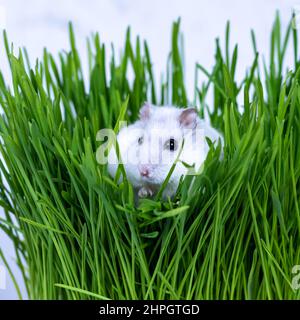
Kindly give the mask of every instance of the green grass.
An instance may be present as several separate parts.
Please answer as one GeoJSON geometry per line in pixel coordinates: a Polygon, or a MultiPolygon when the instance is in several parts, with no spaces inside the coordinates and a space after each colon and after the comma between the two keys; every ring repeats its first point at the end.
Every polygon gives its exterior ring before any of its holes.
{"type": "Polygon", "coordinates": [[[249,45],[253,46],[253,58],[242,82],[237,84],[235,76],[238,59],[238,47],[229,47],[230,25],[226,27],[224,50],[217,39],[214,66],[211,71],[198,64],[195,68],[195,97],[188,97],[185,85],[182,55],[182,46],[179,21],[173,24],[171,47],[165,79],[158,88],[155,84],[149,47],[138,38],[133,42],[128,28],[121,58],[114,55],[107,61],[106,50],[97,33],[88,40],[89,85],[84,82],[81,61],[76,48],[74,33],[70,24],[70,52],[62,51],[56,59],[45,49],[42,59],[33,66],[29,65],[26,50],[21,50],[15,56],[4,33],[4,38],[12,76],[12,89],[0,78],[0,103],[4,111],[0,118],[1,152],[3,159],[1,163],[0,202],[5,211],[5,219],[0,219],[0,226],[13,241],[19,266],[24,278],[29,297],[33,299],[293,299],[300,299],[300,292],[291,288],[293,266],[300,263],[300,105],[298,36],[292,24],[283,32],[277,15],[271,34],[269,64],[262,64],[258,56],[254,32],[249,33],[249,45]],[[154,200],[144,199],[136,207],[132,187],[126,179],[120,184],[108,176],[106,167],[97,164],[95,155],[99,144],[96,140],[97,131],[102,128],[117,128],[120,120],[136,121],[141,104],[146,100],[159,104],[197,105],[201,116],[207,111],[213,125],[223,132],[225,140],[224,157],[220,160],[220,147],[210,149],[202,174],[194,178],[189,176],[181,183],[174,201],[162,201],[159,197],[154,200]],[[294,64],[288,72],[283,70],[285,54],[289,45],[294,51],[294,64]],[[211,89],[213,93],[213,103],[207,106],[207,95],[211,89]],[[199,84],[199,73],[207,75],[207,80],[199,84]],[[237,95],[244,97],[242,105],[238,104],[237,95]],[[134,81],[127,80],[132,68],[134,81]]]}

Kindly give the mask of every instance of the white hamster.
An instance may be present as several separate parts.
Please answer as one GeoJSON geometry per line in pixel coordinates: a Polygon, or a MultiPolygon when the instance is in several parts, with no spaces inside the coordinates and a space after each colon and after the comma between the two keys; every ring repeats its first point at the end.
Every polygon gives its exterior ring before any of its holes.
{"type": "MultiPolygon", "coordinates": [[[[173,163],[177,160],[175,168],[162,195],[165,199],[174,195],[177,189],[181,176],[190,173],[188,165],[193,167],[197,171],[206,158],[209,148],[205,138],[208,137],[212,142],[218,143],[219,138],[222,144],[223,142],[222,136],[206,122],[198,117],[197,112],[194,108],[189,108],[183,109],[170,106],[155,106],[147,103],[141,108],[139,120],[133,124],[121,129],[117,137],[121,157],[126,173],[128,179],[132,184],[136,192],[139,197],[150,197],[157,193],[172,167],[173,163]]],[[[108,170],[111,176],[114,178],[118,167],[118,161],[115,149],[113,146],[108,154],[108,170]]]]}

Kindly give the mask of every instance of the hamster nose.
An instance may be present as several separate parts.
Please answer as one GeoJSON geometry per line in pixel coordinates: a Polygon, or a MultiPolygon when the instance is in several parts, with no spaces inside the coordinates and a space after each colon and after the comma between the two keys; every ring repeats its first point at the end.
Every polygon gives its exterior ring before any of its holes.
{"type": "Polygon", "coordinates": [[[149,170],[147,169],[142,169],[144,170],[141,170],[140,174],[142,175],[140,176],[147,177],[149,176],[149,170]]]}
{"type": "Polygon", "coordinates": [[[141,167],[140,168],[140,175],[144,177],[149,177],[149,175],[150,171],[148,167],[144,166],[143,166],[141,167]]]}

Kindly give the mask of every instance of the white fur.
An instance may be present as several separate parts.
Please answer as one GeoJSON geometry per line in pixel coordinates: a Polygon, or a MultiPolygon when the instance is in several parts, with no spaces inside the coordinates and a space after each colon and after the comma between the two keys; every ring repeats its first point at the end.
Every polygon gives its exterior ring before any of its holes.
{"type": "MultiPolygon", "coordinates": [[[[221,135],[205,121],[196,118],[196,129],[192,130],[187,130],[180,125],[179,120],[180,114],[185,110],[170,106],[159,107],[151,106],[149,116],[145,118],[143,117],[131,125],[122,129],[119,133],[117,137],[120,152],[126,173],[129,180],[136,189],[138,193],[142,187],[145,195],[145,190],[149,189],[149,195],[155,193],[163,183],[179,153],[181,145],[184,139],[184,144],[174,171],[163,194],[163,198],[172,197],[176,191],[181,176],[187,174],[188,169],[181,161],[191,166],[195,165],[195,170],[198,170],[206,158],[209,149],[205,137],[207,137],[213,142],[217,142],[219,138],[223,142],[221,135]],[[170,138],[174,138],[178,142],[178,147],[176,151],[172,151],[164,149],[164,145],[170,138]],[[142,177],[139,170],[141,163],[151,167],[151,175],[148,177],[142,177]],[[140,145],[138,141],[143,135],[143,143],[140,145]]],[[[118,163],[115,149],[113,147],[109,153],[108,162],[108,169],[111,176],[114,177],[117,171],[118,163]]]]}

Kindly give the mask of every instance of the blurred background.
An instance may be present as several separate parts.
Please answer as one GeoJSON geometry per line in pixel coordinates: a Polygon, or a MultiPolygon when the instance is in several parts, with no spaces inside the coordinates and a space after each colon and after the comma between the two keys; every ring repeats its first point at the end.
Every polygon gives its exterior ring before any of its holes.
{"type": "MultiPolygon", "coordinates": [[[[14,43],[15,53],[18,47],[26,47],[32,63],[42,56],[44,46],[54,54],[61,50],[69,50],[68,31],[68,22],[72,21],[74,26],[77,44],[85,68],[87,69],[86,38],[93,32],[99,31],[101,41],[107,44],[108,49],[113,42],[117,53],[123,47],[126,29],[130,24],[133,38],[137,34],[148,41],[156,77],[156,81],[160,81],[161,74],[165,72],[167,56],[170,48],[172,22],[181,16],[181,30],[184,35],[185,61],[185,77],[190,100],[193,96],[194,74],[195,63],[199,62],[209,70],[214,60],[215,44],[215,38],[219,36],[224,45],[226,20],[231,20],[231,48],[238,42],[239,50],[237,73],[237,79],[240,81],[253,60],[253,50],[251,45],[250,30],[254,29],[257,39],[258,50],[268,63],[270,32],[277,10],[279,11],[283,28],[289,23],[293,9],[298,10],[300,18],[300,0],[255,0],[249,1],[227,0],[186,0],[182,1],[178,0],[167,1],[157,0],[146,1],[136,0],[91,0],[87,1],[79,0],[25,0],[0,0],[0,25],[1,31],[5,28],[8,34],[9,40],[14,43]]],[[[15,265],[13,245],[0,229],[0,247],[3,251],[21,289],[24,298],[27,298],[20,273],[15,265]]],[[[0,299],[17,299],[18,297],[8,272],[0,258],[0,299]]],[[[0,36],[0,68],[6,81],[10,84],[10,76],[3,41],[0,36]]],[[[293,66],[293,59],[292,52],[287,53],[286,66],[293,66]]],[[[0,219],[4,214],[0,209],[0,219]]]]}

